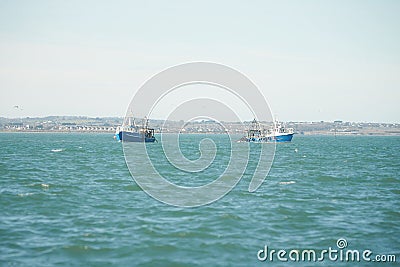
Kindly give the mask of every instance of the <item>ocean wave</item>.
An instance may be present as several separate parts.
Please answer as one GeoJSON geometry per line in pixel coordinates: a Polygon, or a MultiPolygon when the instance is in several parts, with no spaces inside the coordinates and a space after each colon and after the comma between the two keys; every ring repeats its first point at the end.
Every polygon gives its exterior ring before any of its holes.
{"type": "Polygon", "coordinates": [[[294,184],[297,182],[293,181],[281,181],[283,182],[279,182],[279,184],[284,185],[294,184]]]}

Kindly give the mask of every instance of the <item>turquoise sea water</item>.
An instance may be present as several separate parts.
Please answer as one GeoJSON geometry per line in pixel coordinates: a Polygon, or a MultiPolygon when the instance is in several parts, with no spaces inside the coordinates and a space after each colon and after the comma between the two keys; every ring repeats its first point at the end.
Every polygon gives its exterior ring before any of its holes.
{"type": "MultiPolygon", "coordinates": [[[[251,176],[251,165],[239,183],[229,194],[212,204],[196,208],[177,208],[156,201],[141,190],[132,179],[125,162],[121,143],[115,142],[110,134],[36,133],[0,133],[0,265],[7,266],[204,266],[288,266],[276,258],[262,262],[257,259],[258,251],[266,247],[277,250],[311,250],[338,249],[336,242],[340,237],[347,240],[347,250],[372,250],[372,255],[395,255],[399,264],[400,257],[400,137],[346,136],[295,136],[292,143],[277,145],[275,159],[269,175],[260,188],[252,194],[247,191],[251,176]]],[[[330,261],[327,256],[320,262],[300,262],[296,266],[350,266],[355,262],[330,261]]],[[[218,153],[212,170],[218,171],[227,164],[226,150],[218,153]]],[[[181,148],[188,158],[196,159],[197,147],[188,142],[181,148]]],[[[186,140],[198,141],[201,135],[186,135],[186,140]]],[[[360,261],[360,266],[374,266],[379,263],[360,261]]],[[[174,176],[174,169],[163,169],[166,174],[174,176]]],[[[393,266],[397,263],[386,263],[381,266],[393,266]]],[[[153,149],[162,144],[155,142],[153,149]]]]}

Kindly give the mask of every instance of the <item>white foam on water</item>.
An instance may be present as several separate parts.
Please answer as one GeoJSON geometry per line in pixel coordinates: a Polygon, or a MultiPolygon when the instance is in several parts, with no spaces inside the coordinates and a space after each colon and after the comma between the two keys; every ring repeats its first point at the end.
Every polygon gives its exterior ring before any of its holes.
{"type": "Polygon", "coordinates": [[[17,194],[19,197],[23,197],[32,195],[35,193],[21,193],[17,194]]]}
{"type": "Polygon", "coordinates": [[[62,149],[53,149],[50,151],[55,152],[60,152],[64,150],[62,149]]]}
{"type": "Polygon", "coordinates": [[[282,181],[284,182],[279,182],[279,184],[284,185],[294,184],[297,182],[293,181],[282,181]]]}

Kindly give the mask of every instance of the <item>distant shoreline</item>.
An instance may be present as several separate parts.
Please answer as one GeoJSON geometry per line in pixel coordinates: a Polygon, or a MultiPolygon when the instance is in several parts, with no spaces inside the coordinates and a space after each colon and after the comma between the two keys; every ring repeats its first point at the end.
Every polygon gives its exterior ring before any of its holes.
{"type": "MultiPolygon", "coordinates": [[[[33,118],[28,117],[11,119],[0,117],[0,132],[48,133],[107,133],[114,134],[116,130],[122,123],[125,118],[117,117],[98,117],[72,116],[47,116],[49,117],[33,118]]],[[[293,128],[295,132],[300,135],[333,135],[342,136],[346,135],[355,136],[400,136],[400,123],[394,123],[348,122],[337,120],[332,122],[328,121],[310,122],[294,122],[292,121],[284,123],[287,127],[293,128]]],[[[150,119],[149,122],[150,127],[155,129],[155,133],[177,133],[182,132],[190,134],[195,133],[221,134],[227,131],[232,134],[244,135],[251,122],[224,122],[222,127],[217,123],[205,120],[186,123],[182,121],[172,121],[154,120],[150,119]]],[[[267,125],[266,121],[261,123],[267,125]]],[[[139,124],[140,119],[136,119],[139,124]]]]}

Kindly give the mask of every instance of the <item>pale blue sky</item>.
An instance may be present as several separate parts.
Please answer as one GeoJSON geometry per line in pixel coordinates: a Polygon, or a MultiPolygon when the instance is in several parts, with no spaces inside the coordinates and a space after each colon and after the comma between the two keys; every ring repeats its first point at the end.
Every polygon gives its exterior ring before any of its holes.
{"type": "Polygon", "coordinates": [[[313,121],[326,120],[399,122],[400,108],[400,1],[175,1],[0,1],[0,116],[9,117],[59,115],[124,116],[127,107],[136,90],[149,78],[167,67],[190,61],[209,61],[224,64],[239,70],[255,82],[266,97],[276,115],[283,121],[313,121]],[[23,108],[16,110],[15,104],[23,108]]]}

